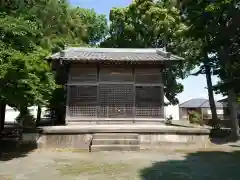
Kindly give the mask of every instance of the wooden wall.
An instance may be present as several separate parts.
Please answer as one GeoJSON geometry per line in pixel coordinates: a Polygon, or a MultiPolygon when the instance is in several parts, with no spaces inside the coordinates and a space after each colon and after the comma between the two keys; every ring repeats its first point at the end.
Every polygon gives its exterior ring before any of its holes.
{"type": "Polygon", "coordinates": [[[67,87],[68,91],[67,96],[67,118],[73,119],[76,118],[131,118],[164,118],[164,110],[163,103],[164,99],[163,90],[162,75],[160,67],[149,66],[145,69],[144,66],[124,65],[126,66],[118,65],[90,65],[70,64],[67,87]]]}

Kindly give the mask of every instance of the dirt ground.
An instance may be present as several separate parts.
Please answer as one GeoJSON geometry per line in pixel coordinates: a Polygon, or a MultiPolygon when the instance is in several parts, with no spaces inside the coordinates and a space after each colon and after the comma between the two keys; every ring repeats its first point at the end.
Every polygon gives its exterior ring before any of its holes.
{"type": "Polygon", "coordinates": [[[85,152],[81,152],[70,150],[36,150],[28,152],[16,152],[1,154],[0,163],[0,180],[40,180],[44,179],[49,180],[107,180],[111,179],[122,180],[234,180],[238,180],[240,176],[240,146],[236,145],[231,146],[219,146],[206,149],[177,149],[169,151],[165,150],[161,151],[119,152],[97,152],[93,153],[85,152]]]}

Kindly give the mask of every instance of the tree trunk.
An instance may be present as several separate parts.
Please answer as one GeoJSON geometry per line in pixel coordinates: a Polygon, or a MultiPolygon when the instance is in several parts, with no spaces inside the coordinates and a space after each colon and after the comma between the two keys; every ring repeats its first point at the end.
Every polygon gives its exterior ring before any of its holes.
{"type": "Polygon", "coordinates": [[[20,106],[20,112],[21,116],[27,115],[28,113],[28,108],[26,106],[22,106],[21,108],[20,106]]]}
{"type": "Polygon", "coordinates": [[[41,114],[42,110],[41,112],[41,106],[38,106],[37,112],[37,116],[36,125],[38,125],[41,119],[41,114]]]}
{"type": "Polygon", "coordinates": [[[0,101],[0,132],[3,130],[5,122],[5,118],[6,108],[6,104],[4,102],[0,101]]]}
{"type": "Polygon", "coordinates": [[[234,90],[235,89],[229,89],[228,92],[228,106],[230,111],[231,125],[231,130],[230,139],[234,141],[235,141],[239,140],[240,135],[239,132],[239,124],[237,114],[237,103],[236,94],[234,90]]]}
{"type": "Polygon", "coordinates": [[[21,106],[20,108],[19,123],[21,126],[22,127],[24,127],[24,125],[25,121],[24,123],[27,113],[28,115],[28,108],[25,106],[21,106]]]}
{"type": "MultiPolygon", "coordinates": [[[[231,131],[230,140],[234,140],[235,141],[239,139],[239,126],[237,114],[237,102],[236,93],[233,87],[229,87],[228,92],[228,108],[230,112],[231,127],[231,131]]],[[[230,62],[228,52],[227,54],[226,47],[225,49],[222,45],[219,52],[220,62],[221,68],[223,68],[225,72],[226,79],[221,79],[226,82],[231,81],[233,77],[232,78],[231,72],[229,72],[226,68],[230,62]]]]}
{"type": "MultiPolygon", "coordinates": [[[[207,84],[208,94],[210,107],[212,116],[212,122],[211,120],[212,126],[214,129],[218,129],[220,128],[219,124],[219,120],[217,114],[215,101],[214,99],[213,88],[211,76],[211,68],[206,62],[204,63],[205,69],[206,78],[207,84]]],[[[204,57],[207,58],[209,57],[204,57]]]]}

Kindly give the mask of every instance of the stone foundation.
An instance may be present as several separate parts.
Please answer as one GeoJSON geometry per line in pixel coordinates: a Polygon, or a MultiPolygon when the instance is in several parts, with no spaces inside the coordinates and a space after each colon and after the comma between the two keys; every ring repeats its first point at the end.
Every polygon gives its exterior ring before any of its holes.
{"type": "Polygon", "coordinates": [[[205,134],[199,135],[189,134],[183,135],[185,134],[154,134],[150,133],[152,134],[139,134],[140,145],[140,149],[150,149],[167,148],[163,146],[173,146],[171,147],[178,146],[183,146],[194,145],[202,147],[206,147],[210,144],[209,137],[209,136],[205,134]]]}
{"type": "Polygon", "coordinates": [[[40,134],[38,133],[23,133],[22,136],[22,142],[20,143],[25,144],[33,144],[37,142],[39,138],[40,134]]]}
{"type": "Polygon", "coordinates": [[[92,139],[92,135],[90,134],[68,134],[70,135],[64,134],[52,134],[54,135],[48,134],[44,134],[38,139],[37,143],[39,148],[63,148],[78,149],[87,150],[88,152],[92,139]]]}
{"type": "Polygon", "coordinates": [[[79,126],[47,127],[43,127],[42,132],[38,134],[34,133],[27,135],[23,136],[24,142],[37,142],[37,146],[40,148],[65,148],[72,149],[89,150],[91,146],[92,141],[94,134],[109,133],[133,133],[138,134],[140,149],[160,149],[167,146],[172,145],[181,145],[185,146],[188,145],[192,145],[207,146],[209,143],[209,129],[174,127],[153,125],[143,126],[132,126],[124,125],[118,126],[114,125],[108,126],[100,126],[95,125],[90,127],[81,125],[83,126],[79,126]]]}

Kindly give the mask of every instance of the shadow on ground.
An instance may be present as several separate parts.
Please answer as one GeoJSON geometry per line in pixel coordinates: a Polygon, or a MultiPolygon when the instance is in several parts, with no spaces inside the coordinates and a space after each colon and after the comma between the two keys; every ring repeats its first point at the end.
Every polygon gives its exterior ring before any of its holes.
{"type": "Polygon", "coordinates": [[[231,131],[231,129],[227,128],[223,128],[219,129],[211,129],[209,136],[211,143],[219,145],[231,143],[235,143],[237,142],[236,140],[232,140],[230,137],[231,131]]]}
{"type": "Polygon", "coordinates": [[[12,159],[17,158],[25,157],[32,151],[36,149],[37,145],[35,144],[22,145],[18,145],[16,141],[6,140],[1,140],[0,143],[0,161],[8,161],[12,159]]]}
{"type": "Polygon", "coordinates": [[[228,146],[232,147],[239,148],[240,148],[240,145],[236,145],[233,144],[228,146]]]}
{"type": "Polygon", "coordinates": [[[140,176],[142,180],[201,180],[238,180],[240,176],[240,151],[228,152],[224,152],[215,151],[211,152],[199,152],[187,154],[184,158],[184,160],[172,160],[164,162],[155,162],[149,167],[143,168],[145,169],[140,170],[140,176]]]}
{"type": "MultiPolygon", "coordinates": [[[[35,144],[25,144],[20,145],[19,142],[21,138],[21,135],[23,130],[18,124],[14,123],[8,123],[6,124],[5,124],[4,128],[0,134],[0,161],[7,161],[16,158],[24,157],[28,155],[29,153],[37,148],[37,145],[35,144]]],[[[24,131],[29,132],[34,132],[39,131],[38,129],[34,128],[29,128],[24,131]]]]}
{"type": "Polygon", "coordinates": [[[22,145],[18,145],[16,141],[8,140],[0,140],[0,161],[8,161],[13,159],[16,158],[26,157],[31,151],[35,150],[37,145],[35,144],[22,145]]]}

